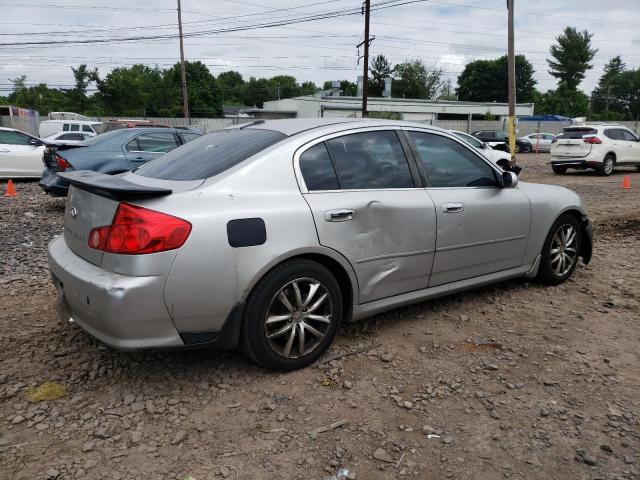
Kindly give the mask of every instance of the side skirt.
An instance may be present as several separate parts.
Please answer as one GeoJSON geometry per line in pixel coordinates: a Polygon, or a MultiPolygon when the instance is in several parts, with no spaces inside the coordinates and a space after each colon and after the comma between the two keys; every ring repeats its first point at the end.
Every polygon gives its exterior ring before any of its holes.
{"type": "Polygon", "coordinates": [[[463,280],[457,282],[419,290],[375,301],[360,305],[354,305],[353,312],[352,321],[363,319],[392,309],[441,297],[478,287],[483,286],[501,281],[525,276],[537,269],[540,260],[536,260],[533,265],[528,265],[503,271],[463,280]]]}

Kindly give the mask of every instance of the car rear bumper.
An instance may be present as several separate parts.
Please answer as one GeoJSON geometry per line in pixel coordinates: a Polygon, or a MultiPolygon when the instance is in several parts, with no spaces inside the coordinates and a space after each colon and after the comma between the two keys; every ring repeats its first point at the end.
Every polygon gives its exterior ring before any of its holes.
{"type": "Polygon", "coordinates": [[[84,260],[69,249],[63,237],[59,236],[50,242],[48,248],[48,261],[53,281],[58,291],[56,310],[62,322],[66,323],[71,319],[92,336],[110,347],[122,350],[131,350],[147,348],[184,346],[185,344],[173,323],[164,301],[164,289],[166,276],[128,276],[106,271],[84,260]]]}
{"type": "Polygon", "coordinates": [[[577,169],[592,169],[599,168],[603,162],[592,159],[586,159],[582,158],[580,159],[572,158],[552,157],[551,162],[550,162],[552,166],[556,166],[577,169]]]}
{"type": "Polygon", "coordinates": [[[45,168],[42,173],[39,184],[42,189],[48,194],[55,196],[62,197],[67,195],[69,187],[69,184],[63,179],[47,168],[45,168]]]}

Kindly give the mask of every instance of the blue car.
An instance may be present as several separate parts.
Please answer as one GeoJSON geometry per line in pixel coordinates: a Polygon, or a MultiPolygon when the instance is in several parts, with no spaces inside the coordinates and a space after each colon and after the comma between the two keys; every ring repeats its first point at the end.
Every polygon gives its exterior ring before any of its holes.
{"type": "Polygon", "coordinates": [[[183,129],[163,128],[131,128],[114,130],[91,138],[79,144],[73,145],[48,145],[44,152],[43,159],[45,166],[39,184],[44,191],[53,196],[67,196],[68,183],[56,173],[78,170],[90,170],[113,175],[136,169],[146,163],[192,140],[201,136],[201,134],[183,129]]]}

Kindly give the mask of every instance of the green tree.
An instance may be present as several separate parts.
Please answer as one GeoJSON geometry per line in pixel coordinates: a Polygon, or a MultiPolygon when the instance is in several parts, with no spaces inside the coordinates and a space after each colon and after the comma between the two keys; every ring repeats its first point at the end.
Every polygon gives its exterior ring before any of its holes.
{"type": "MultiPolygon", "coordinates": [[[[347,80],[340,80],[340,90],[342,96],[357,96],[357,85],[355,82],[351,82],[347,80]]],[[[323,85],[323,90],[332,90],[332,81],[325,81],[323,85]]]]}
{"type": "MultiPolygon", "coordinates": [[[[187,61],[185,65],[189,103],[190,115],[194,117],[216,117],[222,115],[222,99],[218,83],[205,64],[199,61],[187,61]]],[[[164,97],[166,106],[162,109],[165,113],[161,116],[183,117],[180,62],[163,72],[163,82],[165,90],[164,97]]]]}
{"type": "MultiPolygon", "coordinates": [[[[508,102],[508,64],[507,55],[494,60],[478,60],[468,63],[458,78],[458,86],[456,90],[459,100],[483,102],[508,102]]],[[[516,55],[515,61],[516,73],[516,98],[518,102],[534,102],[536,80],[534,78],[535,71],[532,64],[528,61],[524,55],[516,55]]]]}
{"type": "Polygon", "coordinates": [[[373,60],[369,69],[370,77],[369,76],[368,94],[373,97],[381,97],[383,93],[385,85],[385,78],[392,76],[393,69],[389,60],[383,55],[377,55],[373,60]]]}
{"type": "Polygon", "coordinates": [[[566,27],[562,34],[557,37],[557,44],[550,46],[550,54],[552,58],[546,60],[550,68],[549,73],[558,79],[558,86],[563,88],[567,91],[575,91],[580,83],[585,77],[586,71],[594,67],[590,64],[598,50],[591,48],[591,39],[593,35],[587,31],[579,32],[573,27],[566,27]]]}
{"type": "Polygon", "coordinates": [[[181,101],[181,96],[175,97],[175,93],[168,92],[163,81],[163,72],[157,66],[153,68],[140,64],[136,64],[130,67],[120,67],[114,69],[102,79],[97,81],[98,93],[96,94],[102,115],[127,116],[166,116],[172,114],[175,105],[181,101]]]}
{"type": "Polygon", "coordinates": [[[280,75],[268,79],[270,95],[269,100],[275,99],[290,98],[300,95],[300,86],[294,76],[280,75]]]}
{"type": "Polygon", "coordinates": [[[438,98],[444,86],[441,69],[425,65],[421,60],[413,59],[396,65],[393,70],[395,78],[392,87],[392,95],[396,97],[420,99],[433,99],[438,98]]]}
{"type": "Polygon", "coordinates": [[[571,118],[582,117],[587,117],[589,110],[589,97],[581,91],[575,90],[570,90],[565,87],[560,87],[555,90],[549,90],[545,93],[541,94],[538,101],[535,106],[535,114],[540,115],[548,114],[563,115],[571,118]]]}
{"type": "Polygon", "coordinates": [[[245,83],[243,87],[242,100],[242,104],[249,106],[254,106],[260,108],[262,108],[265,101],[271,100],[278,97],[275,97],[268,80],[263,78],[257,79],[255,77],[251,77],[248,82],[245,83]]]}
{"type": "Polygon", "coordinates": [[[310,81],[304,81],[300,86],[300,95],[311,95],[315,94],[318,89],[318,88],[314,82],[310,81]]]}
{"type": "Polygon", "coordinates": [[[219,74],[217,79],[221,94],[223,105],[241,105],[242,103],[243,87],[245,82],[241,74],[236,71],[227,71],[219,74]]]}
{"type": "Polygon", "coordinates": [[[97,68],[92,70],[88,69],[86,64],[80,64],[77,68],[71,67],[74,76],[75,84],[75,88],[69,91],[68,91],[70,110],[77,113],[85,114],[90,112],[93,102],[87,95],[87,89],[90,84],[99,80],[97,68]]]}
{"type": "Polygon", "coordinates": [[[600,113],[604,119],[619,117],[621,114],[624,118],[624,105],[622,105],[616,95],[613,94],[619,81],[620,76],[625,70],[626,66],[620,56],[615,56],[606,64],[603,70],[603,74],[600,78],[597,86],[593,91],[591,97],[591,108],[596,117],[600,117],[600,113]]]}
{"type": "Polygon", "coordinates": [[[66,91],[58,89],[51,89],[44,82],[30,87],[26,85],[26,75],[22,75],[10,80],[13,84],[13,91],[7,98],[6,103],[20,107],[38,110],[40,114],[45,115],[52,111],[66,111],[70,110],[69,97],[66,91]]]}

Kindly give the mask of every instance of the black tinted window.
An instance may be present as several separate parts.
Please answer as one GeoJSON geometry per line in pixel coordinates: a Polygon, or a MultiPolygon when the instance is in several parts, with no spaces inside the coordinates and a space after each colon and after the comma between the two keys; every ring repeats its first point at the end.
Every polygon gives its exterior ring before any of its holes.
{"type": "Polygon", "coordinates": [[[626,130],[622,130],[622,128],[620,131],[623,137],[623,140],[628,141],[637,141],[637,139],[634,134],[626,130]]]}
{"type": "Polygon", "coordinates": [[[306,150],[300,157],[300,169],[307,187],[308,191],[327,190],[335,190],[339,189],[339,185],[333,165],[324,143],[320,143],[306,150]]]}
{"type": "Polygon", "coordinates": [[[234,166],[283,139],[287,136],[275,131],[256,129],[233,129],[203,136],[145,165],[136,171],[137,174],[154,178],[170,180],[190,180],[205,179],[218,174],[234,166]]]}
{"type": "Polygon", "coordinates": [[[485,162],[462,145],[451,139],[438,135],[427,133],[409,132],[415,144],[419,159],[422,163],[428,176],[431,187],[459,187],[482,186],[498,186],[493,169],[485,162]]]}
{"type": "Polygon", "coordinates": [[[394,131],[375,131],[342,136],[327,141],[335,169],[342,189],[368,189],[409,188],[413,187],[413,181],[405,155],[397,135],[394,131]]]}
{"type": "Polygon", "coordinates": [[[0,144],[19,145],[29,145],[31,141],[31,138],[25,135],[19,134],[21,133],[5,130],[0,130],[0,144]]]}
{"type": "Polygon", "coordinates": [[[593,135],[597,134],[597,130],[592,128],[573,128],[571,129],[565,129],[562,133],[557,136],[558,139],[582,139],[586,135],[593,135]]]}

